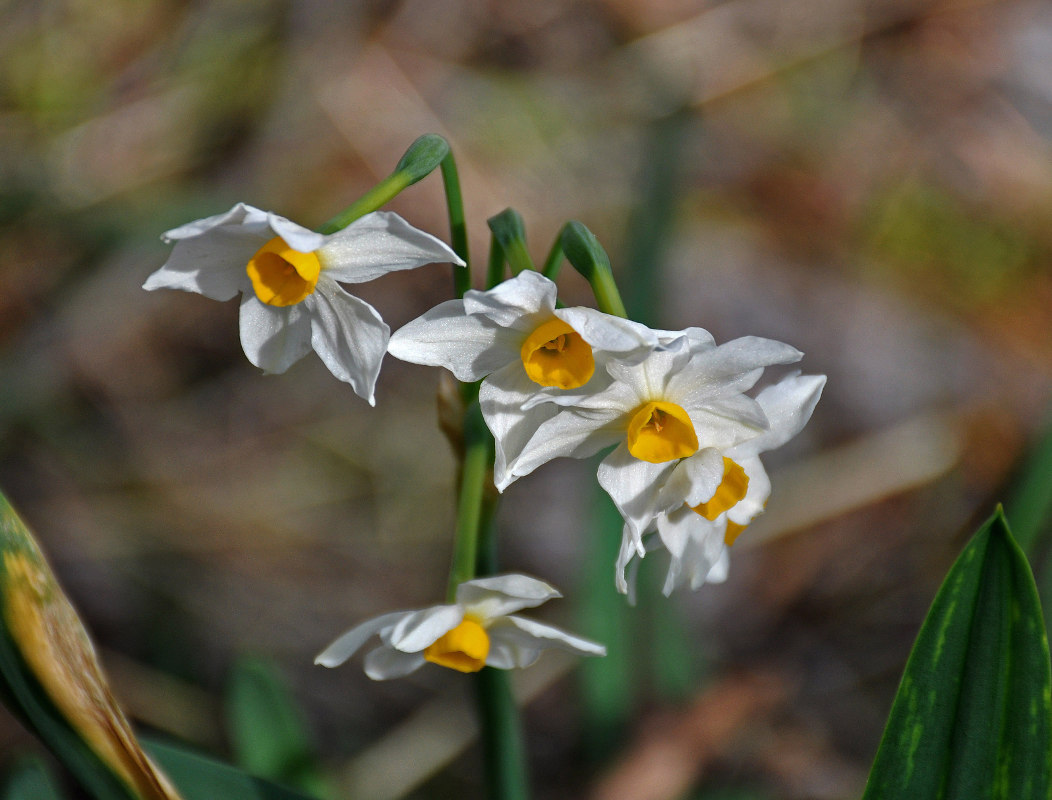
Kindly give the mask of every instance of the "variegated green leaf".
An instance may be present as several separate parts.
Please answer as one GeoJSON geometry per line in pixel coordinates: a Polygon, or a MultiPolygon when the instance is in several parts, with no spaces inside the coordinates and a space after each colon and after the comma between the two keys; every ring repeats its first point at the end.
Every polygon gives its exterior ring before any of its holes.
{"type": "Polygon", "coordinates": [[[1049,800],[1052,745],[1049,650],[1034,580],[1024,555],[1013,539],[1001,508],[982,526],[951,569],[935,599],[910,655],[862,800],[1049,800]]]}

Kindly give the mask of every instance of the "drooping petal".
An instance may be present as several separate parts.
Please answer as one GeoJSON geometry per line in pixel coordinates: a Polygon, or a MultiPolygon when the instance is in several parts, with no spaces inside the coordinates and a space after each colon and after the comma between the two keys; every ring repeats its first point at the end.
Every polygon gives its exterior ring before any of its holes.
{"type": "Polygon", "coordinates": [[[605,409],[592,412],[587,416],[566,408],[540,426],[516,459],[509,460],[505,474],[499,483],[494,480],[498,490],[502,491],[516,479],[528,474],[541,465],[557,457],[587,458],[624,437],[623,426],[616,424],[620,413],[615,409],[605,409]]]}
{"type": "Polygon", "coordinates": [[[497,485],[504,484],[508,479],[507,464],[518,458],[533,435],[541,425],[557,413],[559,408],[552,404],[528,405],[525,400],[538,392],[539,387],[528,378],[519,361],[515,361],[490,374],[480,385],[479,402],[484,419],[495,440],[494,480],[497,485]]]}
{"type": "Polygon", "coordinates": [[[366,621],[351,629],[338,637],[315,658],[315,664],[330,667],[338,666],[347,660],[372,636],[386,627],[393,625],[404,617],[413,613],[412,611],[399,611],[384,614],[366,621]]]}
{"type": "Polygon", "coordinates": [[[412,226],[396,213],[379,211],[363,216],[339,232],[326,237],[317,252],[327,274],[335,280],[347,283],[356,283],[368,281],[393,271],[409,269],[431,263],[453,263],[463,266],[464,262],[441,240],[412,226]]]}
{"type": "Polygon", "coordinates": [[[597,476],[600,484],[613,500],[625,521],[637,537],[641,536],[655,515],[659,490],[677,462],[653,463],[637,459],[630,454],[627,445],[622,443],[609,454],[599,465],[597,476]]]}
{"type": "Polygon", "coordinates": [[[625,573],[626,568],[634,557],[644,558],[646,552],[641,536],[637,535],[631,526],[626,523],[623,527],[621,544],[615,566],[615,582],[617,590],[622,594],[629,594],[630,585],[625,573]]]}
{"type": "Polygon", "coordinates": [[[371,305],[345,292],[323,274],[314,293],[305,302],[311,306],[311,345],[334,376],[350,384],[358,395],[375,406],[374,389],[390,335],[390,329],[371,305]]]}
{"type": "Polygon", "coordinates": [[[557,289],[554,283],[534,270],[525,270],[518,275],[501,283],[487,291],[470,290],[464,294],[464,306],[467,314],[485,316],[499,326],[529,331],[543,320],[534,319],[537,315],[550,316],[554,314],[557,289]]]}
{"type": "Polygon", "coordinates": [[[165,288],[194,292],[219,301],[229,300],[249,285],[245,269],[248,261],[260,246],[273,236],[264,211],[239,203],[226,213],[191,222],[171,230],[162,237],[165,241],[174,242],[175,246],[165,264],[149,276],[143,286],[147,291],[165,288]]]}
{"type": "Polygon", "coordinates": [[[415,671],[427,662],[421,653],[407,653],[383,644],[368,653],[364,661],[364,670],[368,677],[374,680],[386,680],[402,677],[415,671]]]}
{"type": "Polygon", "coordinates": [[[487,628],[492,642],[500,644],[507,649],[502,652],[512,657],[515,666],[522,667],[533,664],[542,649],[557,649],[577,655],[602,656],[606,654],[605,646],[590,640],[569,633],[559,628],[518,616],[505,616],[487,628]]]}
{"type": "Polygon", "coordinates": [[[454,604],[437,606],[419,610],[405,615],[390,629],[384,631],[383,640],[400,651],[414,653],[422,651],[462,621],[464,612],[462,606],[454,604]]]}
{"type": "Polygon", "coordinates": [[[723,542],[725,523],[708,521],[688,508],[684,508],[659,517],[657,523],[658,535],[670,554],[670,566],[663,592],[667,595],[684,581],[689,581],[692,588],[697,588],[704,582],[726,548],[723,542]]]}
{"type": "Polygon", "coordinates": [[[311,319],[304,304],[284,307],[278,307],[265,304],[258,300],[254,294],[247,293],[242,296],[239,318],[239,327],[242,346],[249,361],[269,374],[281,374],[311,350],[311,319]]]}
{"type": "Polygon", "coordinates": [[[395,357],[411,363],[444,367],[450,370],[459,381],[468,382],[479,380],[505,365],[519,361],[520,335],[500,327],[484,316],[465,314],[463,300],[455,299],[441,303],[392,334],[387,350],[395,357]]]}
{"type": "Polygon", "coordinates": [[[543,581],[521,574],[507,574],[471,580],[460,584],[456,592],[457,603],[464,608],[465,612],[483,620],[490,620],[525,608],[538,606],[550,599],[562,596],[556,589],[543,581]]]}

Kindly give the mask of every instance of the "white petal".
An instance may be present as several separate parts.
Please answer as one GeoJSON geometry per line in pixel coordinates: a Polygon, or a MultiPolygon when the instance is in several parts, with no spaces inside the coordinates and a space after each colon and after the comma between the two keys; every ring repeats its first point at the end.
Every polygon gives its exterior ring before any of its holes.
{"type": "Polygon", "coordinates": [[[727,512],[727,518],[739,525],[748,525],[757,516],[763,512],[771,492],[771,481],[758,456],[743,457],[738,462],[750,480],[744,497],[727,512]]]}
{"type": "Polygon", "coordinates": [[[640,360],[658,345],[657,335],[645,325],[629,320],[617,317],[584,307],[555,309],[555,315],[568,324],[593,348],[618,355],[622,360],[631,362],[640,360]]]}
{"type": "Polygon", "coordinates": [[[629,364],[622,362],[611,362],[607,368],[614,379],[631,388],[635,401],[630,404],[630,408],[651,400],[669,399],[675,402],[681,402],[669,394],[668,387],[671,378],[684,369],[691,360],[691,352],[688,341],[684,338],[679,338],[665,347],[653,351],[639,364],[629,364]]]}
{"type": "Polygon", "coordinates": [[[412,226],[395,213],[378,211],[365,215],[342,230],[325,238],[317,253],[327,274],[339,282],[356,283],[368,281],[393,271],[409,269],[436,262],[448,262],[463,266],[464,262],[441,240],[412,226]]]}
{"type": "Polygon", "coordinates": [[[293,250],[303,253],[311,253],[319,250],[327,238],[323,235],[310,230],[270,211],[268,217],[268,224],[272,231],[283,240],[293,250]]]}
{"type": "Polygon", "coordinates": [[[459,624],[463,619],[464,612],[462,607],[454,604],[430,607],[404,615],[390,630],[384,632],[383,640],[400,651],[407,652],[418,652],[423,650],[459,624]]]}
{"type": "Polygon", "coordinates": [[[706,447],[689,457],[680,461],[674,468],[665,481],[658,496],[657,505],[659,511],[672,511],[684,505],[693,507],[711,499],[722,481],[724,469],[723,452],[716,448],[706,447]]]}
{"type": "Polygon", "coordinates": [[[600,463],[597,476],[600,484],[612,498],[625,521],[637,537],[641,537],[657,512],[658,493],[666,478],[676,465],[675,461],[655,464],[637,459],[629,453],[626,443],[622,443],[616,448],[600,463]]]}
{"type": "Polygon", "coordinates": [[[513,361],[521,363],[519,351],[521,345],[520,336],[496,325],[486,317],[465,314],[463,300],[455,299],[439,304],[421,316],[411,321],[394,333],[388,345],[388,351],[395,357],[411,363],[445,367],[460,381],[471,382],[478,380],[513,361]]]}
{"type": "Polygon", "coordinates": [[[618,591],[623,594],[629,594],[629,584],[625,574],[625,569],[635,556],[644,557],[646,551],[642,543],[642,539],[634,533],[633,528],[626,523],[623,527],[621,544],[615,566],[615,584],[618,591]]]}
{"type": "Polygon", "coordinates": [[[574,635],[555,627],[517,616],[506,616],[492,624],[487,630],[492,642],[496,642],[508,649],[518,667],[527,666],[535,661],[540,650],[552,648],[578,655],[605,656],[606,648],[599,643],[574,635]]]}
{"type": "Polygon", "coordinates": [[[562,410],[539,427],[517,458],[509,461],[506,473],[496,486],[501,492],[517,478],[528,474],[541,465],[557,457],[587,458],[624,437],[624,427],[618,423],[619,412],[615,410],[594,412],[592,416],[585,416],[573,410],[562,410]]]}
{"type": "Polygon", "coordinates": [[[402,677],[415,671],[427,662],[421,653],[405,653],[386,645],[382,645],[368,653],[364,661],[364,670],[368,677],[374,680],[384,680],[402,677]]]}
{"type": "Polygon", "coordinates": [[[248,261],[261,246],[272,237],[265,212],[239,203],[228,212],[192,222],[167,232],[162,238],[176,244],[166,263],[147,278],[142,288],[149,290],[164,288],[195,292],[215,300],[224,301],[231,299],[242,289],[249,285],[245,269],[248,261]]]}
{"type": "Polygon", "coordinates": [[[809,420],[822,393],[826,380],[824,375],[801,376],[797,374],[786,377],[776,384],[766,388],[757,395],[756,401],[769,421],[769,430],[739,446],[735,452],[758,454],[781,446],[799,433],[809,420]]]}
{"type": "Polygon", "coordinates": [[[686,339],[691,350],[696,351],[715,347],[715,340],[708,331],[699,327],[692,327],[679,331],[654,330],[661,346],[667,346],[676,340],[682,338],[686,339]]]}
{"type": "Polygon", "coordinates": [[[460,584],[456,592],[457,603],[467,612],[484,620],[490,620],[524,608],[538,606],[550,599],[562,596],[555,588],[540,580],[521,574],[507,574],[471,580],[460,584]]]}
{"type": "Polygon", "coordinates": [[[677,584],[687,580],[693,588],[697,588],[704,583],[726,548],[723,540],[726,528],[725,520],[710,521],[687,509],[663,517],[658,520],[658,533],[671,555],[670,568],[663,591],[667,596],[677,584]]]}
{"type": "Polygon", "coordinates": [[[484,419],[495,441],[494,482],[499,485],[507,479],[507,463],[517,459],[540,425],[553,417],[559,410],[557,406],[550,404],[531,406],[525,402],[536,393],[539,388],[526,374],[520,361],[516,360],[491,374],[482,382],[479,392],[479,402],[484,419]]]}
{"type": "Polygon", "coordinates": [[[305,302],[311,305],[311,346],[335,377],[350,384],[358,395],[375,406],[374,389],[391,331],[371,305],[341,290],[334,282],[323,279],[319,280],[316,290],[305,302]]]}
{"type": "Polygon", "coordinates": [[[162,236],[163,241],[170,242],[198,237],[222,228],[240,229],[245,232],[268,239],[274,236],[269,226],[267,212],[243,203],[238,203],[226,212],[196,220],[165,232],[162,236]]]}
{"type": "Polygon", "coordinates": [[[349,658],[372,636],[386,626],[392,625],[405,616],[414,613],[410,611],[400,611],[385,614],[366,621],[342,634],[336,639],[315,658],[315,664],[333,668],[343,663],[349,658]]]}
{"type": "Polygon", "coordinates": [[[310,350],[311,322],[307,309],[303,303],[286,307],[275,307],[263,303],[253,294],[245,294],[242,298],[239,317],[240,340],[249,361],[269,374],[281,374],[310,350]]]}
{"type": "Polygon", "coordinates": [[[464,294],[465,312],[470,315],[481,314],[502,327],[513,327],[530,332],[540,322],[531,318],[542,313],[547,316],[554,315],[557,288],[553,282],[534,270],[527,270],[487,291],[470,290],[464,294]]]}
{"type": "Polygon", "coordinates": [[[678,402],[685,407],[701,404],[710,399],[749,390],[759,378],[764,367],[779,364],[788,364],[799,360],[803,356],[800,351],[784,343],[758,337],[743,337],[713,348],[694,353],[688,366],[676,375],[670,382],[669,390],[679,398],[678,402]]]}

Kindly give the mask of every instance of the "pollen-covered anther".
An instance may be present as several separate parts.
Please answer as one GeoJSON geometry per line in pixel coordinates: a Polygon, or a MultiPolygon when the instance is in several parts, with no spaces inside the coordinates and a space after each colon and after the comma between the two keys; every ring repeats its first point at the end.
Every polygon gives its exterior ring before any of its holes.
{"type": "Polygon", "coordinates": [[[259,300],[269,305],[281,307],[294,305],[301,302],[314,292],[322,268],[316,253],[295,251],[280,237],[274,237],[261,247],[248,262],[246,271],[252,283],[254,291],[259,300]]]}
{"type": "Polygon", "coordinates": [[[427,661],[465,673],[478,672],[485,664],[490,646],[489,637],[482,625],[471,619],[465,619],[426,648],[423,654],[427,661]]]}
{"type": "Polygon", "coordinates": [[[692,421],[684,409],[676,404],[663,401],[651,401],[641,406],[634,411],[629,422],[627,432],[627,445],[630,453],[638,459],[652,463],[661,463],[690,456],[698,450],[699,445],[692,421]]]}
{"type": "Polygon", "coordinates": [[[557,317],[538,326],[526,339],[522,345],[520,353],[525,372],[531,380],[542,386],[570,389],[580,387],[590,380],[596,368],[591,346],[567,323],[557,317]]]}
{"type": "MultiPolygon", "coordinates": [[[[749,479],[743,468],[731,459],[724,456],[724,474],[722,480],[715,493],[711,499],[691,508],[695,512],[709,520],[715,520],[723,513],[731,508],[744,498],[748,489],[749,479]]],[[[728,534],[731,538],[729,545],[741,530],[731,535],[730,526],[735,523],[728,522],[728,534]]]]}

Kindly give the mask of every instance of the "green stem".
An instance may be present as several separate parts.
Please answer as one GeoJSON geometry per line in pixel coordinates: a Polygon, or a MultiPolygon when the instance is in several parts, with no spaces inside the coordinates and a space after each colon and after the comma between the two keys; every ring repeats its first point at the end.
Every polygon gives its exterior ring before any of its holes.
{"type": "Polygon", "coordinates": [[[415,140],[404,153],[392,173],[377,184],[354,203],[321,226],[318,231],[324,234],[331,234],[343,229],[359,218],[380,208],[409,186],[423,179],[447,159],[451,158],[449,144],[438,134],[424,134],[415,140]]]}
{"type": "Polygon", "coordinates": [[[404,172],[396,171],[381,181],[352,204],[318,228],[318,232],[325,234],[331,234],[341,230],[363,216],[376,210],[383,206],[411,184],[410,176],[404,172]]]}
{"type": "Polygon", "coordinates": [[[564,254],[561,242],[557,236],[553,243],[542,269],[542,274],[549,279],[554,281],[559,273],[564,258],[564,254]]]}
{"type": "Polygon", "coordinates": [[[451,248],[465,261],[466,267],[453,266],[454,290],[457,298],[463,297],[464,293],[471,288],[471,274],[466,221],[458,172],[453,154],[449,152],[441,161],[441,169],[450,225],[451,248]]]}
{"type": "Polygon", "coordinates": [[[607,269],[597,271],[590,282],[599,310],[608,314],[627,319],[627,313],[611,271],[607,269]]]}
{"type": "Polygon", "coordinates": [[[487,667],[477,673],[475,681],[478,704],[480,710],[481,740],[486,776],[488,795],[492,800],[529,800],[529,791],[525,760],[525,751],[518,712],[512,692],[508,672],[487,667]]]}
{"type": "Polygon", "coordinates": [[[504,251],[499,242],[495,234],[491,234],[491,238],[486,281],[485,285],[487,289],[493,288],[503,280],[505,260],[504,251]]]}
{"type": "Polygon", "coordinates": [[[452,603],[459,584],[475,577],[479,535],[482,521],[483,502],[492,461],[492,440],[477,402],[471,403],[466,410],[464,420],[464,453],[461,468],[453,560],[450,573],[447,594],[452,603]]]}

